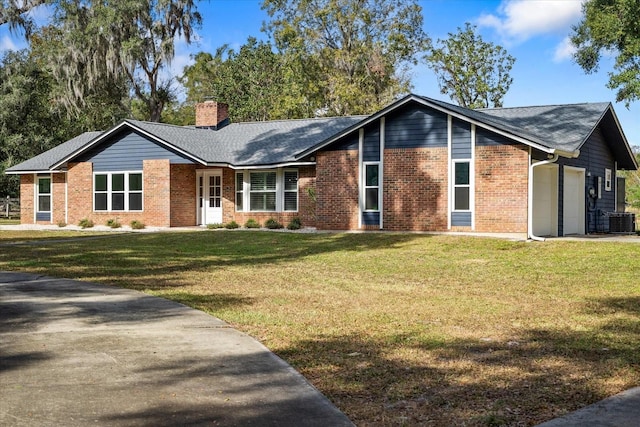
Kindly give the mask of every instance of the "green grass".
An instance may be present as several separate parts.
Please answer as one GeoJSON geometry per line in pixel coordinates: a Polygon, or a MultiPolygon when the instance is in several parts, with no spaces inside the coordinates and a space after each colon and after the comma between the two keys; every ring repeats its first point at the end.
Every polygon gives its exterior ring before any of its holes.
{"type": "Polygon", "coordinates": [[[0,225],[16,225],[20,224],[20,220],[19,219],[1,218],[0,219],[0,225]]]}
{"type": "Polygon", "coordinates": [[[533,425],[640,384],[640,244],[560,241],[526,243],[483,238],[402,234],[306,234],[253,232],[134,234],[84,241],[21,246],[19,251],[0,250],[0,270],[18,270],[95,281],[139,290],[177,301],[208,312],[254,336],[294,366],[358,425],[533,425]]]}

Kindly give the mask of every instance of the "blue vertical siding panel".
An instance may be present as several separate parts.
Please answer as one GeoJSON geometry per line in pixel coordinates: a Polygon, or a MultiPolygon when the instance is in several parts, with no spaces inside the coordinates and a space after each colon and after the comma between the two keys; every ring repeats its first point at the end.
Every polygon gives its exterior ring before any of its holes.
{"type": "Polygon", "coordinates": [[[380,161],[380,124],[378,120],[372,124],[367,126],[364,130],[363,151],[363,161],[367,162],[372,161],[370,162],[380,161]]]}
{"type": "Polygon", "coordinates": [[[36,220],[39,221],[51,221],[51,213],[49,212],[37,212],[36,215],[36,220]]]}
{"type": "Polygon", "coordinates": [[[357,130],[347,135],[329,146],[322,149],[324,151],[331,151],[354,150],[359,150],[359,132],[357,130]]]}
{"type": "Polygon", "coordinates": [[[452,140],[451,155],[452,159],[471,159],[471,131],[470,124],[457,119],[453,119],[452,124],[452,140]]]}
{"type": "Polygon", "coordinates": [[[104,172],[109,171],[142,170],[143,166],[143,160],[154,159],[169,159],[170,163],[192,164],[193,162],[179,154],[168,149],[132,131],[127,131],[116,134],[98,146],[81,156],[78,160],[84,162],[92,162],[94,171],[104,172]]]}
{"type": "Polygon", "coordinates": [[[379,225],[380,223],[380,212],[363,212],[362,215],[362,219],[363,225],[379,225]]]}
{"type": "Polygon", "coordinates": [[[615,162],[614,157],[606,142],[602,130],[598,127],[580,149],[580,156],[576,159],[560,158],[558,162],[562,167],[559,179],[559,198],[558,202],[559,210],[559,233],[563,236],[563,224],[564,166],[571,166],[585,169],[587,175],[585,185],[586,213],[585,232],[590,233],[608,231],[608,220],[604,213],[615,211],[615,162]],[[590,186],[597,188],[596,177],[602,177],[602,199],[590,199],[587,193],[590,186]],[[612,170],[612,182],[611,191],[605,191],[604,173],[607,168],[612,170]]]}
{"type": "Polygon", "coordinates": [[[472,224],[472,217],[471,212],[452,212],[451,217],[451,225],[454,226],[469,226],[469,228],[472,224]]]}
{"type": "Polygon", "coordinates": [[[431,108],[415,104],[410,104],[395,111],[386,116],[385,123],[385,149],[411,148],[448,147],[448,132],[447,115],[431,108]]]}

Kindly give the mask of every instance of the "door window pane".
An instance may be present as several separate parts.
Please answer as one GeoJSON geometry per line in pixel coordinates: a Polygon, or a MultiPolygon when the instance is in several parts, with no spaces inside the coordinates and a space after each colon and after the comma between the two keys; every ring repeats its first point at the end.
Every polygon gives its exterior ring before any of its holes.
{"type": "Polygon", "coordinates": [[[40,195],[38,198],[38,212],[50,212],[51,210],[51,200],[49,195],[40,195]]]}

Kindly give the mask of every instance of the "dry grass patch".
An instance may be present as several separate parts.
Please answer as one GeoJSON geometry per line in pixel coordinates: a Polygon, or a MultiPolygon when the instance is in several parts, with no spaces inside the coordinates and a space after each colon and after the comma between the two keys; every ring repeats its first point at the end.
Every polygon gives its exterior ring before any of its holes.
{"type": "Polygon", "coordinates": [[[640,342],[640,245],[558,241],[533,244],[490,239],[402,234],[300,234],[257,232],[200,232],[135,235],[26,248],[18,253],[0,252],[0,270],[20,270],[95,281],[146,291],[204,310],[253,335],[294,366],[358,425],[534,425],[640,383],[640,342]]]}

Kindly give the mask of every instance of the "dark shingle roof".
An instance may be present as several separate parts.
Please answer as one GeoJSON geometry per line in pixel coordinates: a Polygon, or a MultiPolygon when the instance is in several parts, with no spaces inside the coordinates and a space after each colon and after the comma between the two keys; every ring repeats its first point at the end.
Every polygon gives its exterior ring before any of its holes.
{"type": "Polygon", "coordinates": [[[246,166],[279,164],[296,161],[295,154],[326,139],[344,129],[362,120],[364,116],[350,116],[348,117],[339,117],[291,120],[282,120],[263,122],[253,122],[233,123],[217,131],[192,127],[184,127],[129,120],[132,125],[147,132],[168,143],[208,163],[219,163],[237,166],[246,166]]]}
{"type": "Polygon", "coordinates": [[[15,166],[9,168],[5,171],[10,173],[47,171],[57,162],[61,159],[66,157],[76,150],[79,149],[103,133],[99,131],[86,132],[77,136],[70,140],[15,166]]]}

